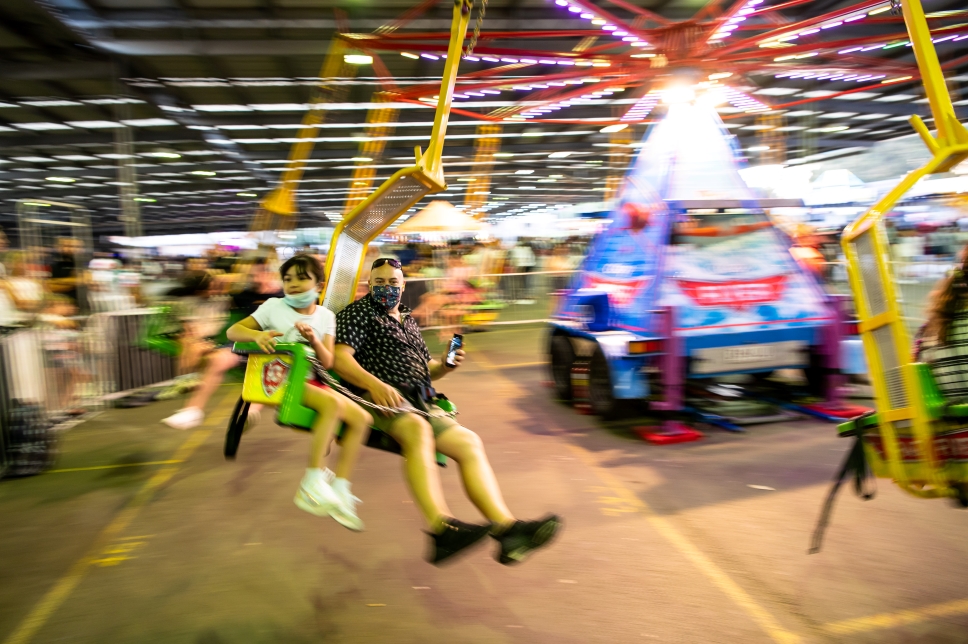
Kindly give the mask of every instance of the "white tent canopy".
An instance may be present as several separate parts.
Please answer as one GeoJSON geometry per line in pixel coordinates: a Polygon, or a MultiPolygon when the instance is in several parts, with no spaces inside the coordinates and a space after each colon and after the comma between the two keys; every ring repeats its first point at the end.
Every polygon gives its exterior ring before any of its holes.
{"type": "Polygon", "coordinates": [[[466,232],[479,232],[487,228],[486,224],[477,220],[445,201],[439,200],[433,202],[398,226],[394,232],[403,234],[445,232],[453,233],[466,232]]]}

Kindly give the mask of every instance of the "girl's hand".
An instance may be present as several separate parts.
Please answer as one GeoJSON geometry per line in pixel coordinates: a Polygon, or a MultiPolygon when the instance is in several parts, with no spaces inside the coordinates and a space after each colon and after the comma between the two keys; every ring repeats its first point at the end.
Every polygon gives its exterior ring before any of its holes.
{"type": "Polygon", "coordinates": [[[277,331],[271,330],[267,330],[259,333],[255,340],[256,344],[266,353],[274,353],[276,342],[276,338],[282,336],[283,334],[277,331]]]}
{"type": "Polygon", "coordinates": [[[303,322],[297,322],[295,325],[295,329],[300,333],[305,340],[311,344],[315,343],[316,336],[314,331],[310,324],[303,322]]]}

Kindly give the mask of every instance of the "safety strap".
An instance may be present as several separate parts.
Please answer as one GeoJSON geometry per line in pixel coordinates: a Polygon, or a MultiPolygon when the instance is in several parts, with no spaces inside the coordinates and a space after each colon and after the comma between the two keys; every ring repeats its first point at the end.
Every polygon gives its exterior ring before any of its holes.
{"type": "Polygon", "coordinates": [[[313,364],[315,372],[331,387],[346,397],[364,406],[380,411],[394,414],[399,413],[412,413],[429,418],[437,418],[445,416],[454,417],[459,414],[456,410],[448,411],[441,410],[436,413],[430,413],[418,408],[407,401],[407,406],[401,407],[392,407],[382,406],[357,395],[344,386],[341,382],[332,376],[315,358],[309,357],[309,361],[313,364]]]}
{"type": "MultiPolygon", "coordinates": [[[[825,500],[821,514],[812,536],[811,546],[807,554],[814,554],[820,551],[825,531],[828,525],[834,502],[841,486],[847,477],[853,475],[855,493],[864,500],[872,499],[876,492],[876,483],[866,458],[863,445],[864,436],[862,432],[858,430],[855,435],[855,440],[844,461],[825,500]]],[[[855,420],[859,421],[862,416],[855,420]]]]}

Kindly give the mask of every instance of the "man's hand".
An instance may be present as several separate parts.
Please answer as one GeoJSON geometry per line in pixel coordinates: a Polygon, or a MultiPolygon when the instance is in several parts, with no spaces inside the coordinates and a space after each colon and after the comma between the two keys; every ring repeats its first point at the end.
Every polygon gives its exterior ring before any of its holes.
{"type": "Polygon", "coordinates": [[[309,344],[313,344],[316,340],[316,335],[311,325],[305,322],[298,322],[294,325],[295,328],[309,344]]]}
{"type": "Polygon", "coordinates": [[[403,398],[397,390],[388,384],[379,381],[368,389],[373,403],[385,407],[396,408],[403,402],[403,398]]]}
{"type": "Polygon", "coordinates": [[[447,363],[448,352],[445,352],[443,357],[440,363],[449,370],[455,369],[460,365],[463,360],[466,352],[462,349],[458,349],[455,353],[453,360],[453,367],[447,363]]]}
{"type": "Polygon", "coordinates": [[[274,353],[276,342],[276,338],[284,335],[280,332],[272,330],[259,332],[254,342],[266,353],[274,353]]]}

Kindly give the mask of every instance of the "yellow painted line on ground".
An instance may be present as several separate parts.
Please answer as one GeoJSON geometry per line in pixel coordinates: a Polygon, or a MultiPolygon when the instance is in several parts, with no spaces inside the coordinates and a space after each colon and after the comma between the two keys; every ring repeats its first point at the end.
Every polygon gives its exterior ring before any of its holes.
{"type": "Polygon", "coordinates": [[[94,466],[49,470],[46,474],[77,472],[115,469],[122,468],[152,466],[176,464],[182,463],[182,460],[164,460],[160,461],[155,461],[94,466]]]}
{"type": "MultiPolygon", "coordinates": [[[[152,498],[155,492],[176,474],[179,468],[168,466],[158,471],[137,491],[133,497],[97,537],[94,543],[85,555],[71,566],[68,570],[41,599],[2,644],[27,644],[47,622],[83,579],[89,568],[101,559],[102,552],[109,543],[119,539],[119,534],[128,527],[140,511],[152,498]]],[[[230,416],[228,412],[210,416],[200,428],[194,431],[176,451],[172,460],[177,463],[182,463],[213,433],[211,428],[225,421],[230,416]]],[[[227,401],[231,406],[238,393],[232,391],[220,401],[217,408],[221,410],[227,401]]]]}
{"type": "Polygon", "coordinates": [[[499,371],[503,369],[548,365],[546,361],[542,361],[510,364],[494,365],[488,362],[489,363],[482,368],[486,371],[499,371]]]}
{"type": "MultiPolygon", "coordinates": [[[[655,514],[651,508],[605,468],[601,467],[590,452],[569,442],[565,444],[605,483],[611,488],[613,494],[645,516],[651,526],[743,611],[774,641],[780,644],[794,644],[802,641],[798,635],[784,628],[769,611],[764,608],[721,568],[675,528],[669,520],[655,514]]],[[[527,395],[523,388],[504,376],[498,371],[498,375],[519,391],[520,395],[527,395]]],[[[494,366],[483,353],[475,353],[474,358],[494,366]]]]}
{"type": "Polygon", "coordinates": [[[921,608],[879,614],[866,617],[846,620],[826,624],[823,628],[828,634],[841,635],[866,632],[918,623],[938,618],[968,613],[968,598],[926,606],[921,608]]]}
{"type": "Polygon", "coordinates": [[[765,632],[776,642],[785,644],[799,642],[801,638],[783,627],[778,621],[723,570],[675,528],[669,520],[655,514],[651,508],[623,485],[618,479],[597,463],[589,452],[572,444],[568,444],[569,448],[605,482],[617,496],[643,514],[651,526],[740,608],[765,632]]]}

